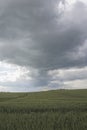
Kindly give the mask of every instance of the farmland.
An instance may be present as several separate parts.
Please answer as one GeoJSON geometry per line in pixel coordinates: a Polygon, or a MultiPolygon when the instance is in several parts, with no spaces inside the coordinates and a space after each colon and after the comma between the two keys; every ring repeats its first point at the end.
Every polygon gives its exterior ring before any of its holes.
{"type": "Polygon", "coordinates": [[[51,91],[44,92],[28,93],[5,93],[1,92],[0,95],[0,130],[87,130],[87,90],[53,90],[51,91]]]}

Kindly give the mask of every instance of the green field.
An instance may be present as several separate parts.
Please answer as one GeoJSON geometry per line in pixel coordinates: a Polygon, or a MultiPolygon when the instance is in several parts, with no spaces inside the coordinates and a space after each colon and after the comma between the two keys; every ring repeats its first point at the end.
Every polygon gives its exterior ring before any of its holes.
{"type": "Polygon", "coordinates": [[[0,130],[87,130],[87,90],[55,90],[53,91],[44,92],[30,93],[0,93],[0,130]]]}

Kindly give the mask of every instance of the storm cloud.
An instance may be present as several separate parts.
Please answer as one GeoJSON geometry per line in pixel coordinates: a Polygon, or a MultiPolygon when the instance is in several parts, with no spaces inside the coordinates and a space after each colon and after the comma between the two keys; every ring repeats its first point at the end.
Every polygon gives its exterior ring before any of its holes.
{"type": "MultiPolygon", "coordinates": [[[[32,81],[26,81],[29,86],[29,82],[32,86],[38,87],[36,86],[48,86],[52,87],[53,83],[57,81],[53,81],[52,77],[49,76],[49,72],[52,71],[52,72],[56,70],[57,73],[60,69],[65,70],[75,68],[73,69],[84,68],[87,66],[87,5],[85,1],[85,3],[80,0],[75,1],[70,3],[68,0],[34,0],[3,0],[5,1],[0,0],[0,55],[0,61],[4,61],[10,64],[13,64],[25,67],[29,70],[31,67],[31,75],[32,81]]],[[[65,79],[67,82],[67,78],[63,78],[61,83],[60,75],[57,79],[58,81],[57,86],[63,86],[65,79]]],[[[84,79],[84,72],[82,72],[82,76],[79,77],[79,74],[73,75],[77,79],[84,79]]],[[[72,78],[73,80],[73,76],[72,74],[68,73],[71,77],[67,77],[70,82],[72,78]]]]}

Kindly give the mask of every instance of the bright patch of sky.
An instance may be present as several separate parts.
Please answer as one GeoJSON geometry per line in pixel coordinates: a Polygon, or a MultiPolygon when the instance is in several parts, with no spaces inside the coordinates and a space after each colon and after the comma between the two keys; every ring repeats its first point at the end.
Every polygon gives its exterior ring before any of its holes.
{"type": "Polygon", "coordinates": [[[81,2],[87,5],[87,0],[64,0],[60,1],[60,2],[58,6],[58,9],[60,13],[68,11],[72,9],[73,5],[77,2],[81,2]]]}
{"type": "Polygon", "coordinates": [[[54,86],[56,88],[55,86],[59,86],[59,88],[68,89],[80,89],[87,88],[87,67],[83,67],[85,68],[76,68],[64,69],[52,70],[48,72],[48,74],[51,78],[51,81],[48,86],[49,86],[48,88],[47,86],[48,90],[50,88],[50,86],[54,86]]]}
{"type": "Polygon", "coordinates": [[[21,79],[27,79],[28,78],[27,75],[29,73],[29,69],[28,71],[25,67],[22,67],[15,65],[3,62],[0,62],[0,82],[6,82],[11,81],[9,82],[14,82],[21,79]]]}
{"type": "Polygon", "coordinates": [[[26,91],[25,87],[28,86],[29,82],[30,81],[33,79],[31,78],[33,77],[29,76],[30,72],[29,70],[24,67],[23,67],[16,65],[4,62],[1,62],[0,60],[0,91],[15,91],[13,92],[18,91],[26,91]]]}

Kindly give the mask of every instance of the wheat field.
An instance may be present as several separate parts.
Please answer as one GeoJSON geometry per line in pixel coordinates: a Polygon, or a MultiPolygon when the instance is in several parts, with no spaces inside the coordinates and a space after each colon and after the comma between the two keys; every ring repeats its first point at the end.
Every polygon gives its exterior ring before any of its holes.
{"type": "Polygon", "coordinates": [[[54,90],[52,91],[45,92],[27,93],[0,93],[0,130],[87,130],[87,90],[54,90]]]}

